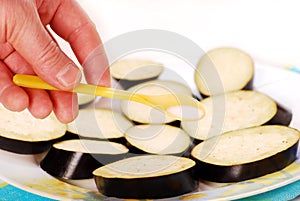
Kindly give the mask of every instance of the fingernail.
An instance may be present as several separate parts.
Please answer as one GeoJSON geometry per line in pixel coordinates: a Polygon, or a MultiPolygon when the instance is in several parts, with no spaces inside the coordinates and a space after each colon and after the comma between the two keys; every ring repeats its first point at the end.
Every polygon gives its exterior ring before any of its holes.
{"type": "Polygon", "coordinates": [[[58,73],[56,77],[60,84],[67,88],[74,87],[75,87],[77,83],[79,83],[81,79],[81,75],[80,71],[76,66],[72,64],[68,64],[67,66],[60,71],[58,73]]]}

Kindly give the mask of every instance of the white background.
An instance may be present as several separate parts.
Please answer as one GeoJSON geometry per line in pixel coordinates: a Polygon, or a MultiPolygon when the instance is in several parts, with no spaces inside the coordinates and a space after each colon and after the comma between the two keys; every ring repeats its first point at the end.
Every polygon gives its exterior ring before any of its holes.
{"type": "MultiPolygon", "coordinates": [[[[194,42],[205,51],[218,47],[225,46],[231,46],[239,48],[250,54],[254,59],[256,66],[256,73],[255,78],[256,88],[268,94],[280,103],[292,110],[294,114],[293,125],[300,128],[300,107],[299,103],[300,93],[298,94],[300,75],[282,71],[272,67],[285,67],[291,65],[300,67],[300,0],[80,0],[78,1],[88,14],[96,25],[104,43],[122,34],[132,31],[144,29],[160,29],[174,32],[188,38],[194,42]]],[[[192,68],[184,68],[184,77],[186,82],[195,90],[192,68]]],[[[165,63],[175,68],[182,65],[178,60],[173,62],[169,60],[165,63]]]]}
{"type": "Polygon", "coordinates": [[[300,1],[294,0],[204,0],[79,0],[79,2],[95,23],[104,42],[109,40],[116,36],[135,30],[146,29],[162,29],[178,33],[192,40],[199,45],[202,49],[206,51],[215,47],[226,46],[232,46],[240,48],[249,53],[257,62],[280,66],[293,65],[300,66],[300,1]]]}

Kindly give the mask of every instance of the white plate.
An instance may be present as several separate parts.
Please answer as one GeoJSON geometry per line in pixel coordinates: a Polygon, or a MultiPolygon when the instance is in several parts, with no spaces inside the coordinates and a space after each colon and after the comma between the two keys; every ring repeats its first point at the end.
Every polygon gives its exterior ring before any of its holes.
{"type": "MultiPolygon", "coordinates": [[[[92,179],[88,180],[83,180],[79,182],[69,182],[75,185],[71,185],[65,182],[54,178],[42,171],[38,165],[42,155],[20,155],[11,153],[4,151],[0,151],[0,179],[27,191],[47,197],[59,200],[73,199],[84,200],[102,200],[109,199],[97,193],[96,187],[92,179]]],[[[170,199],[171,200],[179,200],[177,199],[189,200],[197,198],[199,200],[231,200],[250,196],[268,191],[288,184],[300,179],[300,158],[284,170],[258,178],[238,183],[229,184],[201,183],[197,192],[170,199]]],[[[282,104],[292,110],[293,114],[293,118],[291,126],[300,129],[300,108],[299,104],[300,96],[298,86],[300,86],[300,75],[292,72],[264,65],[256,64],[255,85],[256,89],[269,95],[282,104]]]]}

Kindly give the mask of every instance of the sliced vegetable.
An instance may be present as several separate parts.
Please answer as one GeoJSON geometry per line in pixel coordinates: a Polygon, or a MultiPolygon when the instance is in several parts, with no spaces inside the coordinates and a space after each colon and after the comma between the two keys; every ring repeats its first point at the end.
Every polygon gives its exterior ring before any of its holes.
{"type": "Polygon", "coordinates": [[[115,62],[111,65],[110,70],[112,77],[119,81],[120,85],[125,89],[127,89],[135,85],[158,78],[159,75],[163,72],[164,66],[160,63],[148,60],[129,59],[124,60],[126,59],[115,62]]]}
{"type": "Polygon", "coordinates": [[[48,173],[53,176],[66,179],[83,179],[92,178],[93,176],[92,172],[97,168],[112,162],[125,158],[128,149],[124,146],[120,144],[112,142],[105,141],[74,139],[76,140],[70,140],[64,141],[54,144],[50,150],[40,164],[41,168],[48,173]]]}
{"type": "Polygon", "coordinates": [[[84,94],[77,94],[78,96],[78,103],[80,108],[82,108],[86,106],[90,103],[94,101],[95,100],[95,96],[84,94]]]}
{"type": "Polygon", "coordinates": [[[250,179],[278,171],[284,168],[293,162],[296,158],[300,132],[294,129],[284,126],[268,125],[243,129],[226,133],[222,135],[211,138],[201,143],[194,147],[191,153],[191,156],[197,163],[195,174],[197,178],[217,182],[236,182],[250,179]]]}
{"type": "Polygon", "coordinates": [[[182,129],[175,127],[167,125],[140,125],[129,128],[125,133],[125,137],[129,144],[129,150],[138,150],[137,153],[165,154],[181,154],[185,152],[189,148],[190,144],[190,137],[182,129]]]}
{"type": "Polygon", "coordinates": [[[98,188],[99,192],[107,196],[122,198],[149,199],[172,197],[193,191],[197,186],[197,182],[192,177],[191,171],[195,164],[193,160],[187,158],[168,155],[145,155],[143,156],[137,156],[118,161],[99,168],[93,172],[96,184],[98,188]]]}
{"type": "Polygon", "coordinates": [[[41,153],[48,150],[55,141],[60,138],[65,134],[66,130],[66,125],[59,122],[53,113],[44,119],[35,119],[27,109],[21,112],[13,112],[8,110],[1,105],[0,106],[0,148],[7,151],[24,154],[34,154],[41,153]]]}
{"type": "Polygon", "coordinates": [[[68,124],[67,130],[71,133],[78,134],[80,138],[88,138],[95,139],[108,140],[118,142],[124,141],[124,134],[127,129],[133,126],[133,123],[120,113],[109,109],[93,108],[95,109],[81,109],[78,116],[72,123],[68,124]]]}
{"type": "Polygon", "coordinates": [[[199,91],[202,95],[207,96],[216,95],[237,90],[246,89],[252,89],[252,82],[254,75],[254,64],[252,58],[246,53],[240,49],[228,47],[218,48],[211,50],[204,55],[200,60],[195,71],[195,81],[199,91]]]}
{"type": "Polygon", "coordinates": [[[271,123],[269,124],[280,123],[285,124],[289,123],[291,114],[288,110],[284,110],[281,106],[279,111],[275,101],[265,94],[255,91],[240,90],[242,91],[238,91],[232,92],[221,95],[209,97],[201,101],[201,102],[205,109],[205,115],[202,119],[195,121],[182,121],[182,127],[190,136],[199,141],[204,140],[213,136],[219,135],[222,133],[234,130],[266,124],[271,123]],[[285,119],[288,115],[289,119],[285,119]]]}
{"type": "MultiPolygon", "coordinates": [[[[161,111],[146,105],[131,101],[121,101],[121,108],[123,112],[126,116],[137,124],[141,123],[143,124],[147,123],[158,124],[170,123],[175,121],[175,119],[170,117],[166,115],[161,111]]],[[[176,93],[183,94],[188,96],[192,96],[192,93],[190,89],[184,85],[180,83],[172,81],[166,81],[156,80],[137,85],[127,90],[136,93],[144,94],[149,95],[159,95],[171,93],[176,93]]]]}
{"type": "Polygon", "coordinates": [[[268,123],[268,124],[273,125],[283,125],[287,126],[290,125],[293,116],[291,111],[284,106],[278,103],[277,104],[277,113],[268,123]]]}

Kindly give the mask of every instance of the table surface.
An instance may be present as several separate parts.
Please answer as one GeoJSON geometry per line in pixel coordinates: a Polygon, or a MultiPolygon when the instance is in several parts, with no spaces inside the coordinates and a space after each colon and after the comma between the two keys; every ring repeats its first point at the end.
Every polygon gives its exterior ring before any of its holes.
{"type": "MultiPolygon", "coordinates": [[[[237,200],[240,201],[250,201],[272,200],[285,201],[289,200],[293,200],[297,201],[300,200],[300,197],[296,197],[300,195],[300,181],[298,181],[293,183],[275,190],[261,194],[250,197],[249,197],[237,200]],[[291,193],[292,190],[295,193],[291,193]]],[[[20,201],[30,201],[34,200],[37,201],[54,201],[54,200],[24,191],[5,182],[1,180],[0,181],[0,200],[4,200],[11,201],[9,200],[20,201]]]]}

